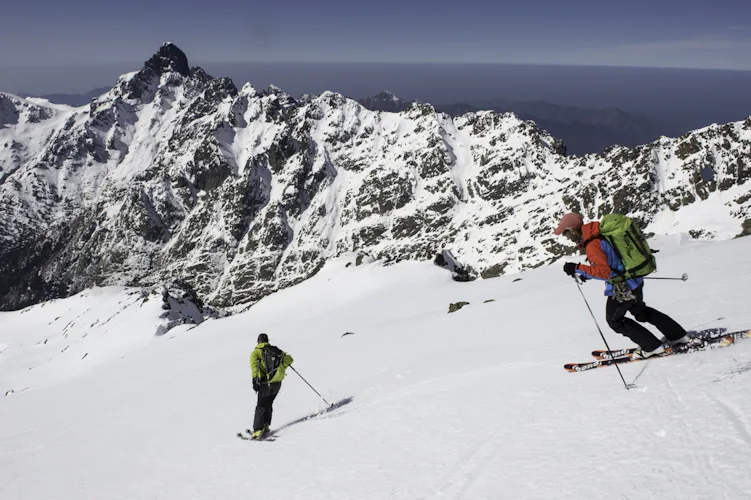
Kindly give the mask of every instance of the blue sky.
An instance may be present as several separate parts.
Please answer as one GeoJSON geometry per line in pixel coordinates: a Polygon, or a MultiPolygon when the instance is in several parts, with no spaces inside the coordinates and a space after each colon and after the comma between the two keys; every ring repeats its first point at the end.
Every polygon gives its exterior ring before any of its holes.
{"type": "Polygon", "coordinates": [[[254,61],[305,62],[471,62],[671,67],[751,70],[751,0],[632,0],[628,1],[580,0],[454,1],[448,4],[435,0],[359,2],[339,0],[282,0],[261,2],[233,0],[103,2],[99,0],[5,0],[0,13],[0,66],[42,66],[142,62],[164,41],[173,41],[186,52],[191,62],[250,62],[254,61]]]}

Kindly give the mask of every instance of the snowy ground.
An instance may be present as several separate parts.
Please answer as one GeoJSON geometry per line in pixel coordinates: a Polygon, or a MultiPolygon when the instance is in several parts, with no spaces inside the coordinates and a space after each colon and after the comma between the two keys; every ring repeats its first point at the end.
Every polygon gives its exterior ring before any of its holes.
{"type": "MultiPolygon", "coordinates": [[[[568,499],[577,497],[631,499],[738,499],[751,497],[751,339],[720,350],[630,364],[622,368],[627,380],[639,386],[627,392],[612,367],[581,373],[566,373],[563,363],[586,360],[602,343],[575,284],[556,265],[518,275],[468,283],[453,283],[446,272],[426,263],[404,263],[384,268],[377,264],[346,268],[341,260],[305,283],[270,296],[243,314],[174,329],[162,337],[153,334],[158,308],[147,303],[135,308],[126,289],[103,289],[0,316],[0,498],[5,499],[379,499],[568,499]],[[316,419],[301,420],[326,406],[293,372],[288,375],[276,404],[272,427],[280,429],[275,442],[246,442],[234,435],[251,424],[254,401],[247,358],[259,331],[294,356],[296,369],[338,408],[316,419]],[[447,315],[448,304],[467,300],[471,305],[447,315]]],[[[751,283],[751,238],[704,244],[671,236],[658,241],[660,276],[690,274],[689,282],[653,281],[646,286],[646,301],[689,326],[751,327],[748,287],[751,283]]],[[[630,341],[609,331],[604,323],[602,284],[589,281],[583,288],[613,347],[631,346],[630,341]]]]}

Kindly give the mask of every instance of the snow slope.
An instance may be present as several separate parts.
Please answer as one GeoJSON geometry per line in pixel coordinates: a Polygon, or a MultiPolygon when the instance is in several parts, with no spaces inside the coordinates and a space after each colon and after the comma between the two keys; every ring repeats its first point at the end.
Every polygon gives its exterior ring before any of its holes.
{"type": "MultiPolygon", "coordinates": [[[[347,267],[347,256],[331,262],[311,280],[268,296],[244,313],[155,336],[143,330],[157,312],[145,307],[108,331],[106,341],[87,346],[88,357],[59,351],[61,336],[101,335],[115,303],[129,291],[108,289],[0,315],[0,390],[17,390],[0,400],[0,499],[252,499],[271,496],[277,499],[558,499],[611,497],[621,499],[713,498],[739,499],[751,496],[751,339],[721,350],[634,363],[621,368],[637,389],[626,391],[612,368],[569,374],[561,368],[566,361],[585,361],[602,343],[575,285],[556,265],[496,279],[454,283],[447,272],[426,263],[406,262],[384,267],[378,263],[347,267]],[[254,402],[247,359],[259,331],[295,357],[294,365],[337,409],[306,421],[326,405],[292,372],[286,380],[276,404],[272,426],[280,431],[275,442],[245,442],[234,435],[251,424],[254,402]],[[91,315],[64,330],[58,317],[88,308],[101,310],[98,325],[91,315]],[[448,305],[461,300],[471,304],[449,315],[448,305]],[[46,354],[30,359],[26,345],[46,354]]],[[[746,289],[751,281],[751,237],[711,243],[673,235],[658,240],[661,277],[689,273],[689,282],[653,281],[646,288],[646,301],[689,327],[723,325],[733,329],[751,326],[746,289]]],[[[601,324],[605,325],[602,283],[588,282],[582,287],[601,324]]],[[[604,328],[613,349],[631,343],[604,328]]]]}

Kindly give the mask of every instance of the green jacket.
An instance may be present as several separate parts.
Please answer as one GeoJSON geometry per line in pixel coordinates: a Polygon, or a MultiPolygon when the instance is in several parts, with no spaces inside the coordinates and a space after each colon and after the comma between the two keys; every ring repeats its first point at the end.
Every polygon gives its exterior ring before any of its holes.
{"type": "Polygon", "coordinates": [[[280,382],[286,377],[286,368],[293,363],[293,359],[287,352],[283,353],[282,362],[271,380],[268,380],[268,376],[264,360],[263,359],[263,348],[270,344],[263,342],[257,345],[250,355],[250,363],[253,379],[262,382],[267,382],[271,383],[280,382]]]}

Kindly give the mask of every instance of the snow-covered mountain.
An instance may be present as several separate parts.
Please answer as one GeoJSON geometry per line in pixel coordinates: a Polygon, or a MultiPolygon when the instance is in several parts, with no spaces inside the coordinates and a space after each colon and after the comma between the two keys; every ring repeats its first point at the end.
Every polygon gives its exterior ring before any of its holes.
{"type": "Polygon", "coordinates": [[[576,208],[592,219],[611,211],[626,212],[641,220],[652,233],[690,232],[696,238],[723,239],[751,232],[751,120],[703,128],[678,139],[664,139],[635,149],[613,147],[600,155],[565,157],[563,144],[532,123],[509,113],[477,112],[453,118],[419,102],[400,113],[374,112],[332,91],[298,101],[274,86],[259,92],[248,83],[239,91],[228,78],[214,78],[188,63],[187,57],[173,44],[165,44],[139,71],[121,76],[114,88],[84,107],[74,108],[0,93],[0,308],[12,309],[98,285],[155,285],[165,281],[184,279],[208,304],[227,306],[252,301],[313,276],[329,259],[347,253],[388,261],[432,259],[446,247],[474,274],[485,278],[547,264],[572,250],[551,235],[560,213],[576,208]]]}

